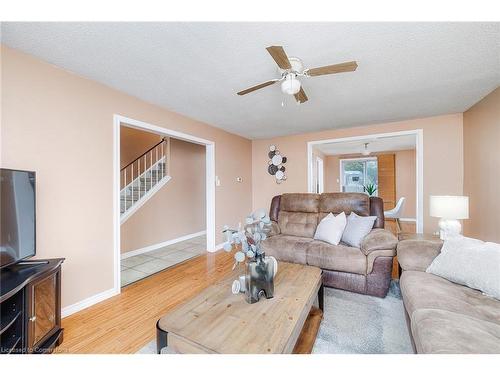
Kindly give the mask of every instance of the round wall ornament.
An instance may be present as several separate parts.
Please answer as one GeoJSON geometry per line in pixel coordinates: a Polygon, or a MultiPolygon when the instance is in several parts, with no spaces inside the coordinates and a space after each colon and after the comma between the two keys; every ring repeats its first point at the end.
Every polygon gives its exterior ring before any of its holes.
{"type": "Polygon", "coordinates": [[[268,158],[269,156],[268,167],[267,169],[269,174],[274,176],[277,184],[279,184],[286,180],[285,167],[283,164],[287,163],[287,158],[281,154],[275,145],[272,145],[269,147],[268,158]]]}
{"type": "Polygon", "coordinates": [[[276,166],[278,166],[282,164],[282,159],[283,159],[281,155],[277,154],[278,155],[274,155],[272,159],[271,159],[273,164],[276,166]]]}
{"type": "Polygon", "coordinates": [[[269,165],[268,169],[268,173],[272,175],[275,175],[278,171],[278,167],[272,164],[270,165],[269,165]]]}

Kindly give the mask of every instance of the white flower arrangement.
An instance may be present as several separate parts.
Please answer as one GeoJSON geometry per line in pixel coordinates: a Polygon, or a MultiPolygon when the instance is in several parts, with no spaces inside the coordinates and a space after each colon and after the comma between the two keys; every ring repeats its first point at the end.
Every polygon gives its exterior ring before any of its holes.
{"type": "Polygon", "coordinates": [[[238,230],[232,229],[225,225],[223,231],[226,237],[226,241],[223,248],[226,252],[230,252],[234,245],[241,245],[241,248],[234,254],[235,262],[233,269],[240,263],[245,261],[246,257],[253,259],[261,258],[264,254],[261,248],[261,242],[265,240],[270,229],[271,221],[265,210],[259,210],[247,216],[243,230],[241,227],[241,222],[238,230]]]}

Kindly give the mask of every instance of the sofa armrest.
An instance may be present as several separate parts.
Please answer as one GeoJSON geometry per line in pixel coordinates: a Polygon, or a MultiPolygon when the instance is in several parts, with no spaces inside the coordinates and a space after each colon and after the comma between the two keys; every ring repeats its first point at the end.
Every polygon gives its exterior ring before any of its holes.
{"type": "Polygon", "coordinates": [[[396,249],[398,241],[396,237],[389,231],[384,229],[373,229],[362,241],[360,246],[361,250],[365,255],[369,255],[371,252],[379,250],[392,250],[392,255],[396,255],[396,249]]]}
{"type": "Polygon", "coordinates": [[[398,261],[403,271],[412,270],[425,272],[436,256],[440,253],[443,242],[438,239],[409,239],[398,242],[397,253],[398,261]]]}
{"type": "Polygon", "coordinates": [[[271,221],[271,226],[269,232],[267,233],[267,237],[271,237],[280,234],[281,232],[280,228],[277,222],[275,221],[271,221]]]}

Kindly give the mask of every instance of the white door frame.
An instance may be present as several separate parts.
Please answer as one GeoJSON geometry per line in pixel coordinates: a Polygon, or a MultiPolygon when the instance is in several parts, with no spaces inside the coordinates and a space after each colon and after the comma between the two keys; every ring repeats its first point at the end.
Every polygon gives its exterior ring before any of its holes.
{"type": "Polygon", "coordinates": [[[206,223],[207,249],[210,253],[215,251],[215,142],[148,123],[116,114],[113,117],[113,206],[114,238],[113,244],[114,250],[114,289],[116,293],[120,293],[121,289],[120,244],[120,129],[121,125],[138,129],[150,131],[163,135],[206,146],[206,223]]]}
{"type": "Polygon", "coordinates": [[[401,131],[385,133],[378,133],[366,135],[338,138],[320,140],[307,142],[307,156],[308,160],[307,165],[308,170],[307,173],[308,182],[307,180],[308,192],[314,192],[313,171],[313,146],[328,143],[338,143],[351,141],[372,140],[375,138],[384,138],[397,136],[412,135],[416,135],[416,233],[423,233],[423,222],[424,218],[423,211],[423,129],[415,129],[413,130],[401,131]]]}
{"type": "Polygon", "coordinates": [[[317,156],[315,161],[316,165],[316,172],[317,184],[319,187],[319,193],[323,193],[324,191],[324,161],[321,157],[317,156]]]}

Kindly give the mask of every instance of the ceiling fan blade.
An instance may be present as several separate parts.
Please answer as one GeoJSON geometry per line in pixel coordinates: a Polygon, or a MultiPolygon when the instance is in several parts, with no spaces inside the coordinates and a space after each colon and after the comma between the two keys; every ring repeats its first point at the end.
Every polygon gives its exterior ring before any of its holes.
{"type": "Polygon", "coordinates": [[[274,79],[276,80],[271,80],[260,84],[246,89],[241,91],[236,94],[240,95],[244,95],[257,90],[271,85],[279,81],[278,79],[274,79]]]}
{"type": "Polygon", "coordinates": [[[308,76],[317,76],[331,74],[346,72],[355,71],[358,66],[355,60],[350,62],[343,63],[320,67],[316,68],[308,69],[306,71],[308,76]]]}
{"type": "Polygon", "coordinates": [[[291,69],[291,65],[289,60],[282,46],[271,46],[266,48],[266,49],[281,69],[291,69]]]}
{"type": "Polygon", "coordinates": [[[306,96],[305,92],[302,87],[301,87],[299,92],[296,94],[294,96],[297,101],[302,104],[303,103],[307,101],[308,99],[307,94],[306,96]]]}

